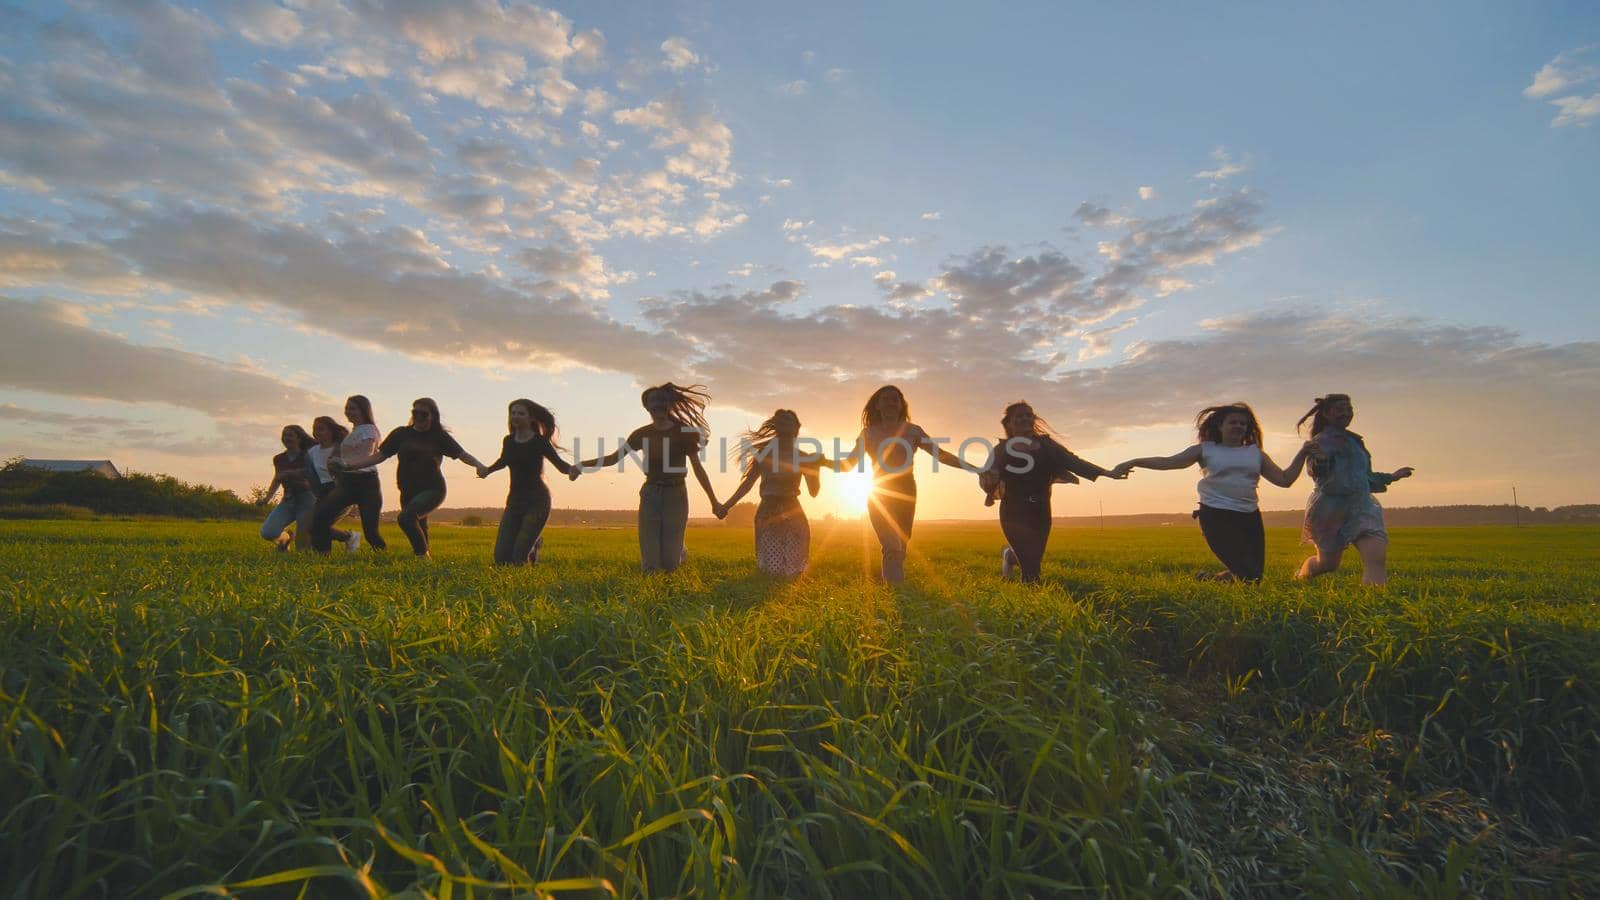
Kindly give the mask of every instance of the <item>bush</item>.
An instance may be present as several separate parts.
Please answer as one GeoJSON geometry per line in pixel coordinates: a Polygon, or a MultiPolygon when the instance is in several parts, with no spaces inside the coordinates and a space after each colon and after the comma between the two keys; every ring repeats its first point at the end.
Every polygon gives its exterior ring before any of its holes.
{"type": "Polygon", "coordinates": [[[93,518],[95,512],[87,507],[64,504],[45,504],[41,505],[9,504],[0,506],[0,519],[12,519],[16,520],[27,519],[87,520],[93,518]]]}
{"type": "Polygon", "coordinates": [[[0,469],[0,506],[68,506],[84,508],[98,514],[167,516],[185,518],[249,519],[260,514],[231,491],[184,482],[171,476],[130,473],[121,478],[109,478],[94,472],[54,472],[24,465],[20,459],[13,459],[0,469]]]}

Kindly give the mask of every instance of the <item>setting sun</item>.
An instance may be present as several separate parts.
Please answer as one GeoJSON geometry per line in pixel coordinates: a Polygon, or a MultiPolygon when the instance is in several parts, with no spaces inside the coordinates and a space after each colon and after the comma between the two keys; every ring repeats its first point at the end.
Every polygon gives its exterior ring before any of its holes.
{"type": "Polygon", "coordinates": [[[838,514],[848,517],[859,517],[865,513],[872,488],[872,480],[868,473],[861,471],[846,471],[838,474],[833,480],[832,487],[838,514]]]}

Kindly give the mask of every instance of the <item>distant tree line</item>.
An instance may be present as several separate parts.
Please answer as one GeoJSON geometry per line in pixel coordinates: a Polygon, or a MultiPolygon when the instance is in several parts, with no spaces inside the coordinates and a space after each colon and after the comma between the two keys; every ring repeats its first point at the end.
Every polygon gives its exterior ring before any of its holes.
{"type": "Polygon", "coordinates": [[[167,475],[130,473],[121,478],[109,478],[91,471],[55,472],[24,465],[20,459],[9,460],[0,470],[0,518],[75,518],[87,514],[110,515],[143,515],[188,518],[247,519],[261,516],[261,512],[230,491],[189,483],[167,475]]]}

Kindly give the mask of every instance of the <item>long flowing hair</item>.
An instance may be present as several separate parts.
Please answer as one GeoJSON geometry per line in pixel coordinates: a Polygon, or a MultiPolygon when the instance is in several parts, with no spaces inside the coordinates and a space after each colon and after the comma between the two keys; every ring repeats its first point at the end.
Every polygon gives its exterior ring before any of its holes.
{"type": "Polygon", "coordinates": [[[1242,443],[1246,445],[1259,445],[1263,439],[1258,420],[1251,407],[1247,403],[1241,402],[1210,406],[1200,411],[1196,417],[1197,439],[1202,442],[1222,443],[1221,426],[1229,414],[1241,414],[1247,417],[1248,423],[1247,430],[1242,443]]]}
{"type": "Polygon", "coordinates": [[[641,404],[645,403],[652,393],[665,391],[672,401],[667,416],[682,427],[698,430],[704,438],[709,436],[710,430],[705,415],[705,409],[711,398],[709,394],[702,385],[681,386],[670,382],[645,389],[641,394],[641,404]]]}
{"type": "Polygon", "coordinates": [[[884,385],[875,391],[868,399],[863,409],[862,416],[862,427],[869,427],[881,423],[881,415],[877,409],[877,402],[881,396],[891,393],[899,397],[902,410],[902,421],[910,421],[911,417],[909,405],[901,389],[894,385],[884,385]]]}
{"type": "Polygon", "coordinates": [[[369,424],[376,427],[371,401],[364,395],[351,395],[347,400],[347,404],[354,403],[361,412],[364,422],[357,424],[369,424]]]}
{"type": "Polygon", "coordinates": [[[1327,426],[1328,410],[1338,401],[1350,402],[1350,398],[1348,394],[1336,393],[1316,398],[1312,407],[1301,417],[1296,426],[1297,433],[1308,419],[1311,420],[1310,437],[1317,437],[1327,426]]]}
{"type": "MultiPolygon", "coordinates": [[[[526,398],[519,398],[508,403],[508,410],[521,406],[525,409],[532,423],[535,433],[559,449],[563,449],[556,444],[557,426],[553,413],[544,406],[526,398]]],[[[512,430],[508,424],[508,434],[512,430]]]]}
{"type": "Polygon", "coordinates": [[[1009,404],[1005,408],[1001,421],[1002,429],[1002,434],[1005,434],[1006,422],[1018,409],[1026,409],[1034,413],[1034,424],[1032,436],[1037,437],[1046,437],[1058,434],[1052,426],[1035,411],[1031,404],[1024,400],[1020,400],[1009,404]]]}
{"type": "Polygon", "coordinates": [[[754,429],[746,430],[742,435],[744,448],[740,452],[747,454],[743,472],[746,477],[758,468],[766,452],[779,437],[779,429],[777,423],[780,418],[787,417],[793,418],[797,433],[800,422],[798,416],[793,410],[780,408],[754,429]]]}
{"type": "Polygon", "coordinates": [[[348,436],[349,430],[329,416],[317,416],[313,421],[312,432],[313,436],[318,427],[326,428],[331,436],[333,444],[339,444],[348,436]]]}
{"type": "Polygon", "coordinates": [[[306,432],[304,428],[297,424],[288,424],[282,429],[293,434],[297,442],[299,451],[303,453],[316,444],[316,442],[311,435],[306,432]]]}

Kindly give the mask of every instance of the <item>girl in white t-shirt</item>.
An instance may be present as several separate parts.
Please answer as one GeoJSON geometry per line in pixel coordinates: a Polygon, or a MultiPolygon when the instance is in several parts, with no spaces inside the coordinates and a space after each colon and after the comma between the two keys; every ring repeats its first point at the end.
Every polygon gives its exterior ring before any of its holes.
{"type": "Polygon", "coordinates": [[[1261,428],[1249,405],[1241,402],[1204,408],[1196,417],[1197,443],[1173,456],[1140,458],[1122,462],[1112,472],[1117,476],[1138,468],[1173,470],[1199,464],[1204,474],[1198,485],[1199,505],[1194,515],[1211,550],[1226,567],[1225,571],[1199,575],[1204,580],[1258,582],[1263,575],[1265,560],[1264,528],[1258,505],[1258,480],[1263,477],[1273,484],[1285,488],[1292,486],[1302,471],[1312,442],[1304,444],[1286,469],[1279,468],[1261,448],[1261,428]]]}
{"type": "MultiPolygon", "coordinates": [[[[314,520],[312,542],[315,551],[326,553],[331,550],[333,525],[351,505],[358,506],[363,532],[371,549],[382,551],[387,546],[378,526],[382,505],[382,491],[377,471],[372,465],[360,468],[335,470],[335,488],[318,502],[314,520]]],[[[374,421],[370,400],[362,395],[353,395],[347,399],[344,412],[352,427],[351,431],[340,443],[334,458],[358,460],[372,455],[382,437],[374,421]]]]}
{"type": "MultiPolygon", "coordinates": [[[[332,493],[336,485],[336,479],[328,463],[337,455],[341,443],[349,434],[349,429],[342,426],[329,416],[318,416],[313,423],[312,436],[316,443],[306,453],[313,474],[312,489],[318,501],[332,493]]],[[[359,548],[361,538],[360,534],[333,527],[330,532],[331,540],[343,543],[347,551],[353,552],[359,548]]]]}

